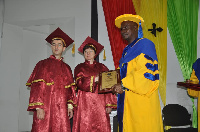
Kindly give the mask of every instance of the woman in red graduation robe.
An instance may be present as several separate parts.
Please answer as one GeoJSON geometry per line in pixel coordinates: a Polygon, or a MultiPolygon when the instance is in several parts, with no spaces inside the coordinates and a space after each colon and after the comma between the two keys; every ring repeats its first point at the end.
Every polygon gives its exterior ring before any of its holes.
{"type": "Polygon", "coordinates": [[[97,83],[99,78],[98,76],[99,72],[108,71],[108,69],[104,64],[96,62],[94,59],[100,52],[104,47],[100,44],[88,36],[85,41],[83,43],[78,50],[84,54],[85,62],[78,65],[76,67],[74,71],[74,74],[78,91],[77,98],[77,106],[76,111],[74,116],[73,131],[74,132],[110,132],[111,130],[109,114],[111,112],[112,108],[116,108],[117,106],[117,101],[116,96],[111,94],[112,93],[102,94],[98,94],[98,85],[97,83]]]}

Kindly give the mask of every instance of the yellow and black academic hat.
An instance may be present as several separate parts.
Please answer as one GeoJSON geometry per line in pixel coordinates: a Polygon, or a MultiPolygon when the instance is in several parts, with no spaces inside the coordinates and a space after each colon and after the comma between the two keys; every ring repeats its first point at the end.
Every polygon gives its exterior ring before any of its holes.
{"type": "Polygon", "coordinates": [[[140,20],[141,22],[142,26],[144,22],[143,18],[138,15],[128,14],[124,14],[119,16],[115,19],[115,23],[116,27],[121,28],[121,23],[124,21],[132,21],[138,24],[139,25],[140,20]]]}
{"type": "Polygon", "coordinates": [[[75,41],[73,40],[65,33],[58,27],[58,28],[49,35],[45,40],[49,43],[51,44],[53,40],[57,40],[58,39],[62,41],[64,45],[64,47],[67,47],[75,41]]]}
{"type": "Polygon", "coordinates": [[[115,19],[115,23],[116,27],[121,28],[121,23],[125,21],[130,21],[134,22],[138,24],[138,38],[143,38],[143,35],[142,26],[144,22],[143,18],[138,15],[126,14],[124,14],[119,16],[115,19]]]}

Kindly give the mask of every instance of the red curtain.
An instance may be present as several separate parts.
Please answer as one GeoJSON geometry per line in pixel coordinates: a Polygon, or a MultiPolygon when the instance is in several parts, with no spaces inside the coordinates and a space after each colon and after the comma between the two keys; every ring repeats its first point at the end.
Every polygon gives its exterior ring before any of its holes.
{"type": "Polygon", "coordinates": [[[107,27],[108,34],[110,42],[115,68],[118,68],[119,64],[119,61],[122,55],[123,50],[127,44],[126,43],[122,38],[121,36],[120,29],[118,29],[115,25],[115,18],[120,15],[125,14],[136,14],[133,5],[132,0],[102,0],[102,4],[104,12],[105,19],[107,27]]]}

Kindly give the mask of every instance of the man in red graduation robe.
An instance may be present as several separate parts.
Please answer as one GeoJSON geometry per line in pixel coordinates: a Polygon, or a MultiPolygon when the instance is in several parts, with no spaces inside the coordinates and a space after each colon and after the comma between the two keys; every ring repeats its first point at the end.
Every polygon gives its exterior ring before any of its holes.
{"type": "Polygon", "coordinates": [[[72,72],[70,66],[63,62],[62,54],[66,47],[73,43],[73,40],[59,28],[58,28],[46,38],[47,42],[51,44],[52,51],[53,55],[46,59],[39,61],[36,65],[26,85],[31,87],[28,111],[34,111],[33,119],[32,132],[71,132],[70,123],[70,119],[73,115],[73,104],[75,96],[73,78],[72,72]]]}

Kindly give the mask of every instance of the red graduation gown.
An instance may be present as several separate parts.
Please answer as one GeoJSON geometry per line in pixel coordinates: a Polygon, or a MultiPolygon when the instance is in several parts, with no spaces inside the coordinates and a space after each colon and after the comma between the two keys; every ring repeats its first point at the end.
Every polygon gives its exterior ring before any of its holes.
{"type": "Polygon", "coordinates": [[[70,66],[65,63],[61,60],[56,59],[55,56],[51,55],[48,59],[43,60],[37,63],[26,85],[31,87],[28,111],[32,111],[34,112],[33,119],[32,132],[71,132],[70,123],[67,113],[68,109],[67,103],[73,103],[73,100],[75,93],[73,89],[73,84],[74,86],[72,72],[70,66]],[[40,121],[37,117],[36,108],[39,108],[44,109],[45,113],[45,119],[40,121]]]}
{"type": "Polygon", "coordinates": [[[78,89],[77,100],[77,108],[74,117],[73,128],[72,132],[110,132],[111,130],[109,114],[106,113],[106,107],[115,108],[117,107],[117,100],[116,96],[111,93],[107,94],[98,94],[98,86],[94,81],[96,75],[103,71],[108,71],[108,68],[104,65],[95,61],[94,64],[90,64],[89,61],[85,61],[85,62],[80,64],[76,66],[75,70],[75,74],[76,84],[78,89]]]}

